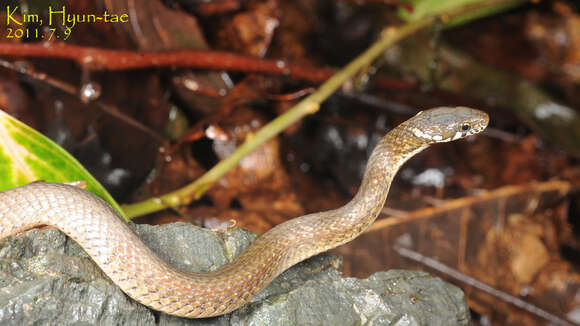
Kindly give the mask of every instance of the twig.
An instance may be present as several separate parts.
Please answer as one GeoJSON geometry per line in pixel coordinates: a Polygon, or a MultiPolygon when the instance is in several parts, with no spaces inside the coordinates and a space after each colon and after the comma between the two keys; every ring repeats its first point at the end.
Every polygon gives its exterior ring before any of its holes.
{"type": "Polygon", "coordinates": [[[326,79],[332,74],[332,70],[289,64],[282,60],[268,60],[226,52],[199,50],[183,50],[164,52],[145,52],[96,48],[73,45],[60,42],[61,43],[1,43],[0,50],[0,55],[5,56],[30,57],[47,57],[61,59],[73,60],[85,68],[92,70],[107,70],[111,71],[126,70],[160,67],[183,67],[250,72],[259,72],[269,74],[292,76],[320,82],[326,79]]]}
{"type": "Polygon", "coordinates": [[[417,113],[419,111],[417,109],[410,106],[393,101],[385,99],[380,98],[376,96],[365,93],[354,93],[342,92],[338,94],[340,96],[354,100],[366,105],[376,108],[384,112],[390,112],[405,115],[412,115],[417,113]]]}
{"type": "Polygon", "coordinates": [[[308,88],[301,89],[299,90],[291,93],[283,94],[266,94],[266,98],[276,101],[290,101],[298,99],[298,98],[306,96],[306,95],[314,93],[317,89],[310,87],[308,88]]]}
{"type": "MultiPolygon", "coordinates": [[[[81,102],[82,100],[79,95],[80,93],[78,88],[68,83],[51,77],[45,73],[35,71],[30,66],[16,64],[5,60],[0,59],[0,67],[14,71],[34,79],[45,83],[63,92],[78,98],[81,102]]],[[[149,135],[161,144],[165,144],[167,141],[162,136],[133,118],[121,112],[116,108],[97,101],[98,102],[91,102],[96,105],[101,111],[149,135]]]]}
{"type": "MultiPolygon", "coordinates": [[[[73,60],[85,69],[98,71],[103,70],[115,71],[165,67],[181,67],[216,70],[222,70],[252,73],[261,73],[271,75],[282,75],[314,83],[323,83],[337,71],[330,68],[321,68],[288,63],[283,60],[262,59],[254,57],[245,56],[227,52],[196,50],[186,50],[166,52],[143,52],[124,50],[115,50],[86,47],[61,43],[42,44],[32,43],[0,43],[0,56],[31,57],[40,57],[73,60]]],[[[389,89],[404,90],[414,89],[417,83],[378,77],[377,86],[389,89]]]]}
{"type": "Polygon", "coordinates": [[[499,290],[465,274],[438,261],[410,249],[398,246],[395,246],[394,250],[401,256],[412,260],[455,279],[458,281],[475,288],[492,296],[517,307],[557,325],[569,326],[573,326],[575,325],[543,309],[521,299],[499,290]]]}
{"type": "Polygon", "coordinates": [[[208,16],[221,15],[235,11],[241,8],[241,0],[222,0],[220,1],[210,1],[212,2],[201,1],[193,2],[191,6],[195,13],[201,16],[208,16]]]}
{"type": "Polygon", "coordinates": [[[33,68],[26,64],[15,63],[0,59],[0,67],[10,70],[29,77],[35,80],[40,81],[60,90],[65,93],[73,95],[78,95],[78,91],[76,87],[65,82],[55,79],[44,73],[36,71],[33,68]]]}
{"type": "Polygon", "coordinates": [[[414,7],[410,4],[403,1],[389,0],[334,0],[337,1],[342,1],[356,4],[357,5],[363,5],[371,3],[374,3],[390,5],[402,8],[408,11],[412,12],[414,7]]]}
{"type": "MultiPolygon", "coordinates": [[[[408,213],[402,217],[381,219],[376,222],[364,231],[367,233],[377,231],[389,228],[395,225],[399,225],[429,218],[433,216],[443,215],[451,211],[468,208],[478,203],[498,201],[503,198],[507,198],[527,193],[536,193],[557,192],[559,197],[569,194],[574,188],[569,182],[563,181],[553,180],[546,182],[505,186],[495,190],[476,195],[452,200],[448,200],[441,206],[423,208],[408,213]]],[[[386,214],[390,213],[390,209],[383,209],[382,213],[386,214]]]]}

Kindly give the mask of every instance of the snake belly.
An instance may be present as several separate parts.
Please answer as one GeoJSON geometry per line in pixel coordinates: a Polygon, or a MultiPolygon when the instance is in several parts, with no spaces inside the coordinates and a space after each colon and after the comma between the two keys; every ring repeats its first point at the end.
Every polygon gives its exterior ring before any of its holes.
{"type": "Polygon", "coordinates": [[[463,107],[452,108],[442,107],[421,112],[392,130],[380,140],[369,159],[359,191],[351,201],[338,209],[310,214],[290,220],[275,227],[255,240],[242,254],[217,271],[205,273],[192,273],[179,270],[168,264],[144,244],[124,220],[104,201],[91,193],[70,185],[38,182],[8,190],[0,193],[0,239],[42,225],[50,225],[59,229],[79,244],[110,279],[131,298],[155,310],[182,317],[197,318],[216,316],[230,312],[242,306],[269,284],[279,274],[300,261],[350,241],[366,229],[377,217],[385,202],[393,177],[404,162],[433,143],[455,140],[480,132],[487,126],[489,119],[485,112],[463,107]]]}

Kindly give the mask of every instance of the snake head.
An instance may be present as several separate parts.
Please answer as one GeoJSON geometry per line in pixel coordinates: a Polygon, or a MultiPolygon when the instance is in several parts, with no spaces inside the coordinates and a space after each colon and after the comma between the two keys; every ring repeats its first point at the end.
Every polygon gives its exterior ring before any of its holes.
{"type": "Polygon", "coordinates": [[[429,143],[449,142],[455,140],[479,133],[485,129],[489,122],[489,116],[485,112],[467,107],[439,107],[420,112],[408,121],[410,122],[409,129],[415,136],[429,143]]]}

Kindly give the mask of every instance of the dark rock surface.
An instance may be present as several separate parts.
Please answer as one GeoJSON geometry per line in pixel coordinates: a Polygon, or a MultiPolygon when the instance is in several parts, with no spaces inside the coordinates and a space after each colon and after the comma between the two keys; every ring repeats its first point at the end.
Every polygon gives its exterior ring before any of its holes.
{"type": "MultiPolygon", "coordinates": [[[[193,320],[175,317],[152,311],[123,294],[99,269],[76,243],[56,229],[34,230],[17,237],[0,240],[0,325],[238,325],[470,325],[469,313],[462,290],[424,272],[392,270],[375,274],[367,279],[341,278],[340,273],[341,258],[334,256],[318,256],[297,265],[282,274],[249,304],[231,314],[215,318],[193,320]]],[[[161,226],[134,225],[135,229],[149,246],[171,263],[182,269],[193,271],[215,270],[243,251],[255,237],[252,233],[237,229],[215,232],[180,223],[161,226]]]]}

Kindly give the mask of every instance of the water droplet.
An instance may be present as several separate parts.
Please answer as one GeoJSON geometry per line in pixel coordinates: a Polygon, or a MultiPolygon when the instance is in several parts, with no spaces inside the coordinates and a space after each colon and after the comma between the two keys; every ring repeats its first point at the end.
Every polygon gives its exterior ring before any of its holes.
{"type": "Polygon", "coordinates": [[[101,93],[101,88],[100,84],[93,82],[88,82],[90,83],[86,83],[81,87],[80,91],[80,95],[81,99],[84,103],[86,103],[90,102],[100,97],[101,93]]]}

